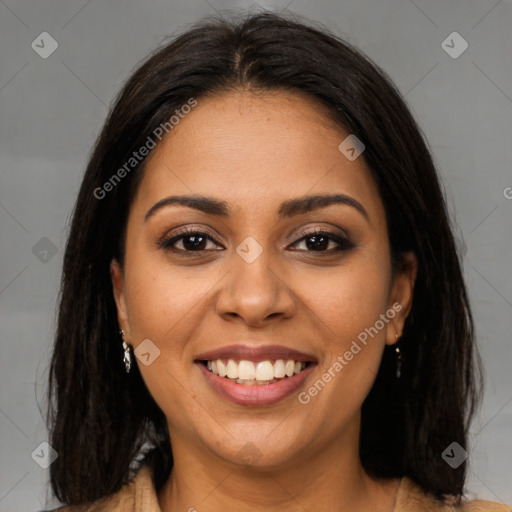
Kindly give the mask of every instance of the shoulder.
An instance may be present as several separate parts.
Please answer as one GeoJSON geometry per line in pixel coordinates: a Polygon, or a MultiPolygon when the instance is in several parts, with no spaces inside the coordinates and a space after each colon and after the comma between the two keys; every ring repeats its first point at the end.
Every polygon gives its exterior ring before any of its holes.
{"type": "Polygon", "coordinates": [[[153,481],[151,468],[144,464],[139,470],[133,480],[126,484],[116,493],[86,505],[73,505],[63,506],[48,512],[140,512],[160,512],[158,501],[153,481]]]}
{"type": "Polygon", "coordinates": [[[433,496],[424,492],[418,485],[405,476],[400,483],[395,506],[393,512],[512,512],[512,510],[509,506],[496,502],[481,500],[466,501],[457,506],[442,502],[437,499],[433,496]]]}

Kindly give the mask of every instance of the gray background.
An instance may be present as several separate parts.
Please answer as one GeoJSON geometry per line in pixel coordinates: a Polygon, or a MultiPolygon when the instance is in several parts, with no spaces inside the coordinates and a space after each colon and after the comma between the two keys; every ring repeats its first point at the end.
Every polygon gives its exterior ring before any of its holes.
{"type": "MultiPolygon", "coordinates": [[[[47,437],[37,403],[44,406],[46,375],[55,320],[55,309],[67,224],[91,146],[105,118],[110,102],[136,64],[163,39],[203,16],[227,9],[241,9],[257,5],[242,1],[203,0],[149,1],[50,0],[42,2],[19,0],[0,0],[0,178],[0,309],[1,313],[0,396],[0,510],[9,512],[37,510],[49,504],[45,484],[48,474],[30,456],[47,437]],[[45,30],[58,42],[57,50],[45,60],[30,45],[45,30]]],[[[358,46],[387,71],[402,92],[426,134],[444,180],[448,202],[458,224],[459,242],[466,250],[464,266],[475,314],[479,344],[486,370],[487,389],[483,407],[472,429],[472,455],[468,485],[469,494],[512,504],[512,386],[511,367],[512,293],[510,263],[512,242],[512,160],[511,145],[512,95],[512,4],[510,0],[367,0],[333,1],[282,0],[258,4],[264,7],[287,8],[323,23],[358,46]],[[441,45],[454,30],[470,45],[458,58],[452,58],[441,45]]],[[[447,39],[454,52],[462,48],[459,42],[447,39]]]]}

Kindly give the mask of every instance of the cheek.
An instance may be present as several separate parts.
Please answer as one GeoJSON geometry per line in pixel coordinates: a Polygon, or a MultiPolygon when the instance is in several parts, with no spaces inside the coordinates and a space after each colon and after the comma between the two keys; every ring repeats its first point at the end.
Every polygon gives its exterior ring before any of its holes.
{"type": "Polygon", "coordinates": [[[151,338],[172,350],[178,349],[177,343],[169,344],[169,340],[179,341],[180,337],[175,334],[174,330],[180,330],[190,323],[190,316],[198,305],[211,286],[210,281],[203,272],[204,279],[190,279],[194,272],[189,270],[185,273],[153,261],[149,258],[142,257],[133,261],[133,265],[127,272],[126,289],[129,319],[135,343],[140,339],[151,338]]]}
{"type": "Polygon", "coordinates": [[[147,366],[141,358],[136,361],[145,384],[158,405],[168,417],[173,417],[173,425],[177,428],[185,429],[195,414],[198,418],[204,413],[194,395],[194,388],[190,383],[190,376],[193,369],[190,342],[196,335],[196,331],[205,315],[202,304],[217,279],[197,269],[185,272],[154,262],[146,255],[137,259],[133,256],[131,267],[126,268],[126,292],[130,327],[136,352],[138,344],[147,339],[156,345],[158,356],[147,366]],[[172,411],[181,411],[177,427],[172,411]]]}
{"type": "MultiPolygon", "coordinates": [[[[158,357],[149,365],[145,365],[143,359],[137,359],[137,363],[148,388],[162,409],[166,410],[166,401],[180,400],[183,393],[182,385],[190,379],[190,373],[193,368],[193,353],[198,347],[194,345],[196,339],[204,339],[202,332],[207,314],[213,307],[209,298],[213,290],[227,271],[220,267],[194,266],[178,268],[167,264],[146,251],[133,251],[125,269],[126,294],[129,324],[136,355],[138,345],[148,338],[157,348],[158,357]]],[[[207,332],[212,333],[211,327],[207,332]]]]}
{"type": "Polygon", "coordinates": [[[330,410],[328,423],[337,424],[353,414],[358,410],[372,387],[379,368],[385,344],[386,328],[392,317],[386,314],[388,307],[388,285],[390,277],[389,271],[385,263],[368,256],[330,273],[308,280],[301,293],[307,300],[318,334],[318,346],[325,356],[318,374],[317,379],[302,397],[302,402],[322,416],[321,409],[326,407],[330,410]]]}
{"type": "Polygon", "coordinates": [[[333,343],[333,350],[338,344],[342,347],[347,341],[357,337],[359,333],[372,326],[387,309],[389,293],[390,270],[384,261],[375,258],[371,252],[355,255],[343,265],[307,276],[303,274],[300,279],[300,291],[298,292],[320,324],[327,328],[324,332],[333,343]]]}

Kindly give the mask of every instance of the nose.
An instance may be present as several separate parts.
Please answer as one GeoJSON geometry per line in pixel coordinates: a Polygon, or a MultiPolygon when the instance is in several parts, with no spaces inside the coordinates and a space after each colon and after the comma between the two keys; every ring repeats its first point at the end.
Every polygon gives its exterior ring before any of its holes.
{"type": "Polygon", "coordinates": [[[236,253],[233,254],[232,268],[223,281],[224,285],[219,294],[216,302],[217,314],[228,320],[238,319],[251,327],[261,327],[278,318],[286,319],[292,317],[296,308],[296,303],[293,292],[284,280],[284,273],[279,271],[276,264],[271,261],[270,251],[264,250],[256,260],[249,263],[236,253]]]}

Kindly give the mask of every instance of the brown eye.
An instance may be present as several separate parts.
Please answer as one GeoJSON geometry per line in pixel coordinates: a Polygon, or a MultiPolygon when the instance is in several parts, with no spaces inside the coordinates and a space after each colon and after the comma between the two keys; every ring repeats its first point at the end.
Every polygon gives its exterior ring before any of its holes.
{"type": "Polygon", "coordinates": [[[185,230],[169,238],[165,238],[158,244],[162,249],[180,252],[201,252],[212,249],[207,249],[208,242],[215,243],[215,240],[206,233],[192,230],[185,230]],[[182,248],[174,246],[180,241],[182,245],[182,248]]]}
{"type": "Polygon", "coordinates": [[[350,249],[355,245],[346,238],[335,233],[321,230],[316,230],[306,234],[294,243],[294,245],[304,241],[305,242],[306,252],[326,252],[330,253],[350,249]],[[331,250],[327,250],[329,246],[333,242],[338,245],[331,250]]]}

